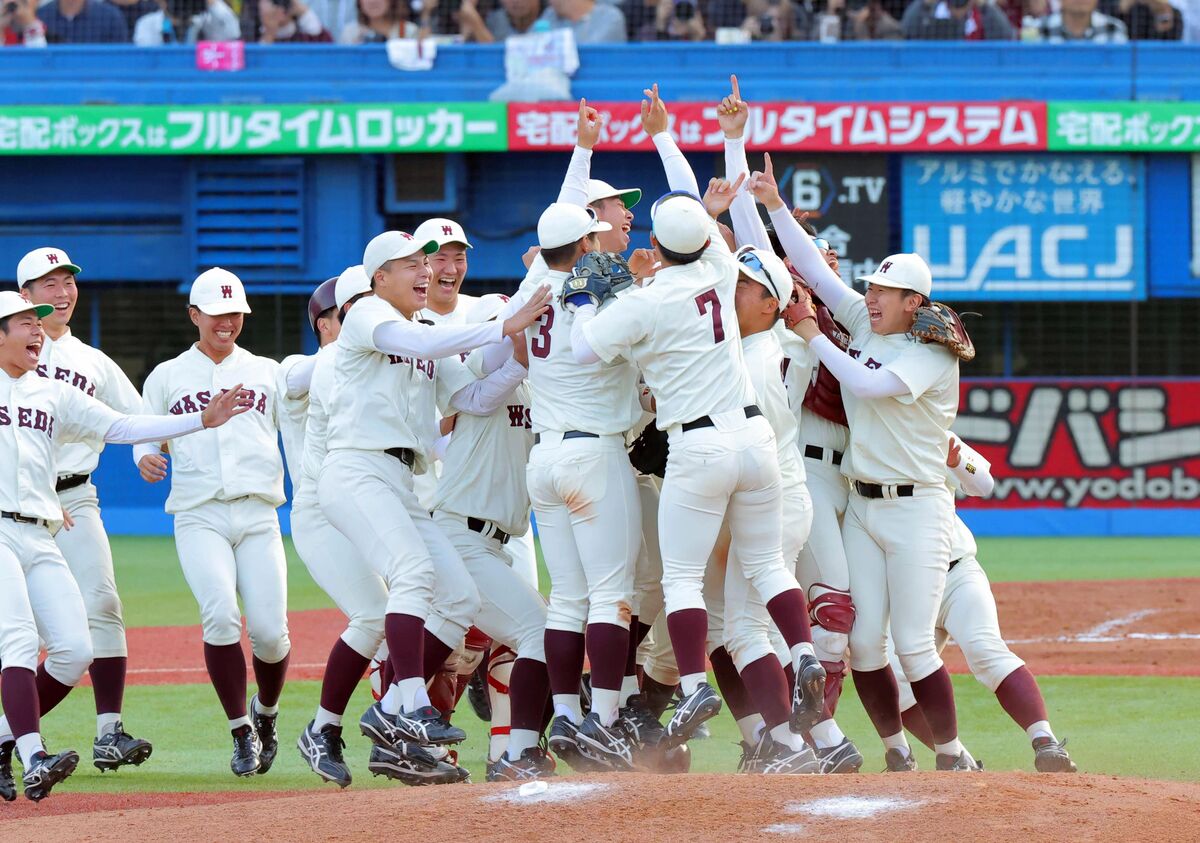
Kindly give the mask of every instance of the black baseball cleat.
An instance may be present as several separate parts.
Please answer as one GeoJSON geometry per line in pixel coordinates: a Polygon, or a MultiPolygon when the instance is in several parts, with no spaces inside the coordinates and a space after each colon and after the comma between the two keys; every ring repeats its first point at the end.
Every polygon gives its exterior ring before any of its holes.
{"type": "Polygon", "coordinates": [[[597,712],[593,711],[587,715],[578,729],[576,736],[580,748],[584,754],[608,768],[618,770],[629,770],[633,768],[632,746],[618,721],[609,726],[603,725],[597,712]]]}
{"type": "Polygon", "coordinates": [[[423,747],[403,742],[394,747],[372,746],[368,762],[368,770],[375,776],[381,775],[410,786],[420,786],[458,783],[466,780],[462,769],[446,761],[436,761],[423,747]]]}
{"type": "Polygon", "coordinates": [[[261,744],[253,726],[245,725],[232,731],[233,745],[233,753],[230,764],[232,772],[239,777],[248,777],[258,774],[260,766],[261,744]]]}
{"type": "Polygon", "coordinates": [[[965,748],[957,755],[951,755],[938,753],[936,757],[936,770],[940,771],[963,772],[980,772],[984,769],[982,762],[977,762],[965,748]]]}
{"type": "Polygon", "coordinates": [[[592,705],[592,682],[590,672],[586,672],[581,675],[580,690],[580,698],[581,711],[584,717],[590,713],[592,705]]]}
{"type": "Polygon", "coordinates": [[[466,733],[461,729],[448,723],[439,710],[431,705],[427,705],[410,712],[400,711],[395,718],[396,729],[406,741],[435,746],[458,743],[466,740],[466,733]]]}
{"type": "Polygon", "coordinates": [[[662,745],[668,748],[684,743],[691,738],[700,725],[720,712],[722,705],[721,699],[707,682],[702,682],[692,694],[684,696],[675,703],[675,711],[665,730],[662,745]]]}
{"type": "Polygon", "coordinates": [[[148,741],[135,738],[125,731],[122,723],[118,721],[111,730],[95,740],[93,746],[93,764],[102,772],[111,771],[125,765],[139,766],[151,757],[153,747],[148,741]]]}
{"type": "Polygon", "coordinates": [[[759,774],[763,772],[763,767],[766,762],[766,750],[769,744],[769,737],[765,730],[757,743],[752,745],[744,741],[740,742],[741,754],[736,772],[743,774],[759,774]]]}
{"type": "Polygon", "coordinates": [[[797,667],[790,722],[790,728],[794,733],[809,732],[821,719],[824,706],[824,692],[826,672],[815,656],[806,653],[800,657],[797,667]]]}
{"type": "Polygon", "coordinates": [[[1035,768],[1038,772],[1049,773],[1077,773],[1077,767],[1070,757],[1065,748],[1066,740],[1057,741],[1049,737],[1039,737],[1032,742],[1035,753],[1035,768]]]}
{"type": "Polygon", "coordinates": [[[492,715],[490,696],[488,686],[488,660],[484,659],[472,674],[468,683],[467,694],[468,701],[477,717],[484,722],[490,722],[492,715]]]}
{"type": "Polygon", "coordinates": [[[257,693],[251,700],[250,711],[251,717],[261,745],[258,774],[266,774],[271,768],[277,755],[279,746],[277,731],[277,724],[278,714],[265,714],[258,711],[258,698],[257,693]]]}
{"type": "Polygon", "coordinates": [[[29,800],[37,802],[49,795],[53,786],[70,776],[75,770],[79,762],[79,755],[75,752],[70,750],[53,755],[43,752],[35,753],[25,765],[23,778],[24,794],[29,800]]]}
{"type": "Polygon", "coordinates": [[[560,715],[555,717],[551,725],[548,741],[549,747],[557,757],[577,772],[593,772],[605,768],[583,753],[578,736],[578,728],[566,715],[560,715]]]}
{"type": "Polygon", "coordinates": [[[359,725],[361,733],[377,746],[391,747],[405,742],[404,736],[397,727],[395,716],[384,712],[381,702],[375,702],[360,718],[359,725]]]}
{"type": "Polygon", "coordinates": [[[764,736],[764,740],[770,742],[762,751],[763,760],[761,773],[765,775],[783,775],[814,774],[820,771],[820,762],[812,749],[805,743],[799,751],[764,736]]]}
{"type": "Polygon", "coordinates": [[[11,740],[0,744],[0,799],[10,802],[16,800],[17,794],[12,766],[12,759],[15,747],[15,741],[11,740]]]}
{"type": "Polygon", "coordinates": [[[657,748],[665,734],[665,729],[640,694],[630,695],[625,707],[619,710],[618,722],[632,744],[635,751],[657,748]]]}
{"type": "Polygon", "coordinates": [[[335,724],[326,724],[318,731],[314,728],[315,722],[311,720],[297,741],[299,751],[314,773],[326,781],[336,783],[341,789],[349,786],[352,781],[352,774],[343,757],[345,744],[342,738],[342,726],[335,724]]]}
{"type": "Polygon", "coordinates": [[[547,752],[539,747],[525,749],[517,760],[511,760],[506,752],[496,761],[487,764],[486,780],[490,782],[501,781],[527,781],[555,777],[555,762],[547,752]]]}
{"type": "Polygon", "coordinates": [[[815,752],[821,766],[820,773],[825,774],[846,774],[859,772],[864,762],[864,758],[853,743],[846,737],[842,742],[835,746],[827,748],[817,748],[815,752]]]}
{"type": "Polygon", "coordinates": [[[913,772],[917,770],[917,764],[911,750],[906,754],[904,750],[897,748],[890,748],[885,754],[885,772],[913,772]]]}

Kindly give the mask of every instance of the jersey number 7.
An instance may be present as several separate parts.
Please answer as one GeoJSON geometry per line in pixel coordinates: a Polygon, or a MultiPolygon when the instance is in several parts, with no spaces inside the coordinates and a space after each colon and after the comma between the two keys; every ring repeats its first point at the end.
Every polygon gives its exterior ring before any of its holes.
{"type": "Polygon", "coordinates": [[[707,312],[711,313],[713,324],[714,343],[721,343],[725,337],[721,313],[721,304],[714,288],[701,294],[694,299],[699,313],[702,317],[707,312]]]}

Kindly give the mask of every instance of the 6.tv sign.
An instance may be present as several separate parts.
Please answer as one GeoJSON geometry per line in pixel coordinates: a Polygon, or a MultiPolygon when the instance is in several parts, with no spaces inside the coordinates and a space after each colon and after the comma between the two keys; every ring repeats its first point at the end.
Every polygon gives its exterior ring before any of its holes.
{"type": "Polygon", "coordinates": [[[902,211],[904,248],[922,255],[932,267],[935,298],[985,300],[1139,299],[1146,297],[1142,161],[1119,155],[990,155],[968,156],[906,156],[902,170],[902,211]]]}

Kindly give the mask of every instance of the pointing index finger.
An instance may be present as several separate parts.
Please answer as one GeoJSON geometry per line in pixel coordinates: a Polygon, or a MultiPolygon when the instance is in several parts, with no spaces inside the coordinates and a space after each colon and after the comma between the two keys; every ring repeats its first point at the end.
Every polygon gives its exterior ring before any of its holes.
{"type": "Polygon", "coordinates": [[[732,94],[735,100],[740,101],[741,99],[740,90],[738,80],[736,74],[731,74],[730,78],[731,84],[732,94]]]}

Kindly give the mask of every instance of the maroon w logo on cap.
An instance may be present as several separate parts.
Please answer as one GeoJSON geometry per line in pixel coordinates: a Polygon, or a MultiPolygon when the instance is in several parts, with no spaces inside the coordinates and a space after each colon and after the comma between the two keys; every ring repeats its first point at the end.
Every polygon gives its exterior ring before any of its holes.
{"type": "Polygon", "coordinates": [[[880,267],[880,272],[883,273],[887,272],[890,267],[891,267],[892,263],[891,261],[885,261],[880,267]]]}
{"type": "Polygon", "coordinates": [[[447,225],[442,226],[442,231],[444,236],[453,236],[453,227],[447,225]]]}
{"type": "Polygon", "coordinates": [[[223,285],[221,288],[222,297],[226,299],[231,299],[233,298],[231,285],[223,285]]]}
{"type": "Polygon", "coordinates": [[[49,264],[58,264],[59,258],[56,253],[51,252],[46,254],[46,257],[49,264]]]}

